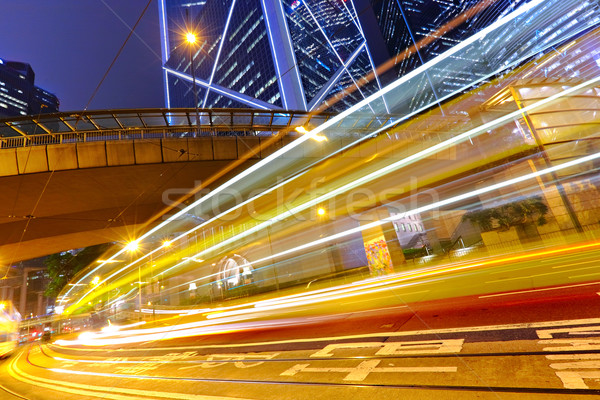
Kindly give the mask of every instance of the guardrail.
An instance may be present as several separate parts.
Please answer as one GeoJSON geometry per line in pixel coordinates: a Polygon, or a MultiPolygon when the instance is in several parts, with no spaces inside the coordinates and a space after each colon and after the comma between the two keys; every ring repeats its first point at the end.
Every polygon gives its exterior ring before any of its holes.
{"type": "MultiPolygon", "coordinates": [[[[0,119],[0,148],[10,148],[67,143],[118,140],[155,139],[206,136],[270,136],[294,131],[295,127],[302,126],[311,129],[322,124],[336,114],[330,113],[313,114],[302,111],[232,109],[129,109],[58,113],[0,119]],[[196,112],[200,123],[196,126],[196,112]]],[[[391,116],[378,116],[371,114],[353,114],[352,118],[345,118],[333,125],[331,129],[354,133],[375,130],[390,121],[391,116]]]]}
{"type": "MultiPolygon", "coordinates": [[[[111,140],[122,140],[176,138],[184,137],[188,134],[196,136],[197,132],[190,132],[190,128],[178,128],[162,129],[141,128],[143,129],[119,130],[111,130],[96,132],[68,133],[48,134],[41,134],[22,136],[17,136],[0,138],[0,148],[15,148],[31,146],[47,145],[69,143],[106,141],[111,140]]],[[[201,130],[201,136],[214,136],[211,130],[201,130]]],[[[239,134],[235,136],[244,136],[239,134]]]]}

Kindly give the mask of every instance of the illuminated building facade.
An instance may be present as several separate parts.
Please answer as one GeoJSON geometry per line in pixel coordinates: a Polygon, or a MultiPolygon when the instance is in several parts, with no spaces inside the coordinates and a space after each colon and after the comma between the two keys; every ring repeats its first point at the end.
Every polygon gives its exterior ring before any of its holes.
{"type": "Polygon", "coordinates": [[[34,85],[35,77],[35,73],[29,64],[18,62],[7,61],[0,59],[0,117],[16,116],[23,115],[32,115],[42,113],[58,112],[59,106],[59,102],[56,96],[34,85]]]}
{"type": "MultiPolygon", "coordinates": [[[[525,0],[505,0],[486,3],[482,9],[441,34],[437,30],[460,16],[480,2],[476,0],[464,0],[456,2],[431,2],[422,0],[240,0],[161,0],[159,4],[161,31],[165,100],[167,108],[193,106],[195,96],[199,107],[247,107],[273,109],[313,110],[320,105],[333,110],[342,110],[374,93],[392,79],[404,75],[485,27],[520,5],[525,0]],[[192,48],[182,39],[189,28],[198,34],[199,40],[192,48]],[[373,73],[389,59],[394,59],[393,71],[373,73]],[[351,90],[335,104],[326,102],[345,88],[351,90]],[[419,51],[407,51],[418,42],[419,51]],[[196,80],[196,94],[190,83],[196,80]],[[368,82],[363,78],[370,75],[375,77],[368,82]]],[[[414,107],[436,100],[477,79],[477,71],[433,71],[429,75],[443,74],[444,82],[441,86],[431,77],[422,79],[423,93],[414,98],[414,107]]],[[[388,106],[382,101],[370,107],[389,112],[388,106]]],[[[465,62],[472,55],[465,54],[465,62]]]]}

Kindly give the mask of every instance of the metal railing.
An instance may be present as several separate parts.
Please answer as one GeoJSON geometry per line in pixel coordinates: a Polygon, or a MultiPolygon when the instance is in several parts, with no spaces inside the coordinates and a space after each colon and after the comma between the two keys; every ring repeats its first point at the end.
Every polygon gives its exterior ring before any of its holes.
{"type": "MultiPolygon", "coordinates": [[[[295,133],[293,128],[301,126],[311,129],[331,119],[336,114],[330,113],[313,114],[302,111],[235,109],[198,109],[200,125],[196,127],[195,108],[184,109],[129,109],[58,113],[0,119],[0,148],[12,148],[69,143],[115,140],[132,140],[216,136],[271,136],[277,134],[295,133]]],[[[378,128],[390,121],[391,116],[376,116],[372,114],[355,113],[351,118],[345,118],[332,125],[329,129],[355,135],[360,135],[378,128]]]]}

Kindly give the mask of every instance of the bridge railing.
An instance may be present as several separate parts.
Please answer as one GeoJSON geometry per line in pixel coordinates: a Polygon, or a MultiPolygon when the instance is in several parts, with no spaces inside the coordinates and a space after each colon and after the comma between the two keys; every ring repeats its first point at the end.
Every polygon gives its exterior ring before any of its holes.
{"type": "MultiPolygon", "coordinates": [[[[29,146],[96,141],[170,138],[208,136],[270,136],[276,133],[291,131],[296,127],[302,125],[313,127],[317,126],[328,120],[333,114],[329,113],[313,114],[301,111],[234,109],[190,109],[141,109],[103,110],[32,115],[12,118],[0,118],[0,148],[13,148],[29,146]]],[[[373,120],[375,116],[370,116],[367,120],[373,120]]]]}
{"type": "MultiPolygon", "coordinates": [[[[198,131],[192,130],[188,127],[171,127],[167,129],[163,128],[124,129],[90,132],[72,133],[74,132],[47,134],[38,134],[34,135],[6,137],[0,138],[0,148],[12,148],[80,142],[88,142],[118,140],[134,140],[172,138],[204,136],[213,136],[217,135],[217,131],[210,129],[202,128],[198,131]]],[[[257,134],[253,131],[242,130],[244,131],[231,131],[229,135],[241,136],[257,134]]],[[[260,135],[269,135],[273,132],[266,132],[262,131],[260,135]]],[[[218,133],[223,136],[223,131],[218,133]]]]}

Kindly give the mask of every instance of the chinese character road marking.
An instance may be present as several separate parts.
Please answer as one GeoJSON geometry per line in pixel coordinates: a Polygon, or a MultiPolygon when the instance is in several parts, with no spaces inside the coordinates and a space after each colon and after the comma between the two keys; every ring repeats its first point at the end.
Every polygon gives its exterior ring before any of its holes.
{"type": "MultiPolygon", "coordinates": [[[[562,381],[564,387],[570,389],[590,389],[583,379],[600,380],[600,354],[560,354],[556,355],[547,355],[546,359],[563,362],[554,362],[549,365],[555,372],[556,376],[562,381]]],[[[596,337],[600,334],[600,325],[595,326],[577,327],[540,330],[536,331],[538,336],[541,340],[537,343],[544,345],[554,345],[550,347],[544,347],[542,351],[552,351],[557,352],[579,350],[588,351],[600,350],[600,338],[596,337]],[[555,339],[554,335],[559,333],[571,335],[592,335],[596,338],[574,339],[569,338],[563,339],[555,339]]]]}
{"type": "Polygon", "coordinates": [[[596,339],[558,339],[542,340],[537,343],[542,344],[550,344],[555,345],[564,344],[567,346],[548,347],[544,347],[542,351],[563,351],[586,350],[600,350],[600,338],[596,339]]]}
{"type": "Polygon", "coordinates": [[[242,360],[251,359],[262,359],[269,360],[274,358],[281,353],[273,353],[269,354],[215,354],[207,356],[207,361],[216,361],[214,362],[202,362],[197,365],[182,367],[178,370],[185,370],[199,367],[202,368],[214,368],[222,365],[231,364],[224,361],[239,360],[233,363],[236,368],[251,368],[263,364],[265,361],[261,361],[249,363],[242,360]]]}
{"type": "Polygon", "coordinates": [[[333,357],[333,351],[339,349],[381,348],[375,355],[404,355],[427,354],[452,353],[457,353],[461,351],[465,339],[451,339],[447,340],[436,340],[422,341],[400,342],[390,342],[386,343],[376,342],[349,343],[335,344],[329,345],[318,351],[309,357],[333,357]]]}
{"type": "Polygon", "coordinates": [[[142,359],[142,361],[149,361],[144,363],[132,366],[118,367],[116,369],[117,372],[125,374],[137,374],[157,369],[162,365],[169,363],[170,361],[174,361],[189,358],[195,356],[198,352],[184,352],[182,353],[171,353],[164,355],[160,356],[148,357],[142,359]]]}
{"type": "Polygon", "coordinates": [[[553,329],[539,330],[535,331],[540,339],[553,339],[553,334],[560,333],[567,333],[571,335],[577,334],[581,335],[583,334],[596,335],[600,335],[600,326],[592,326],[572,328],[565,328],[553,329]]]}
{"type": "Polygon", "coordinates": [[[570,389],[589,389],[589,387],[584,381],[584,379],[592,379],[596,380],[600,379],[600,371],[557,371],[556,374],[561,380],[565,388],[570,389]]]}
{"type": "Polygon", "coordinates": [[[298,364],[280,374],[282,376],[293,376],[300,372],[336,372],[349,373],[342,379],[346,381],[362,381],[367,378],[370,373],[398,373],[431,372],[456,372],[458,367],[386,367],[376,368],[382,360],[369,360],[361,362],[356,368],[310,368],[308,364],[298,364]]]}

